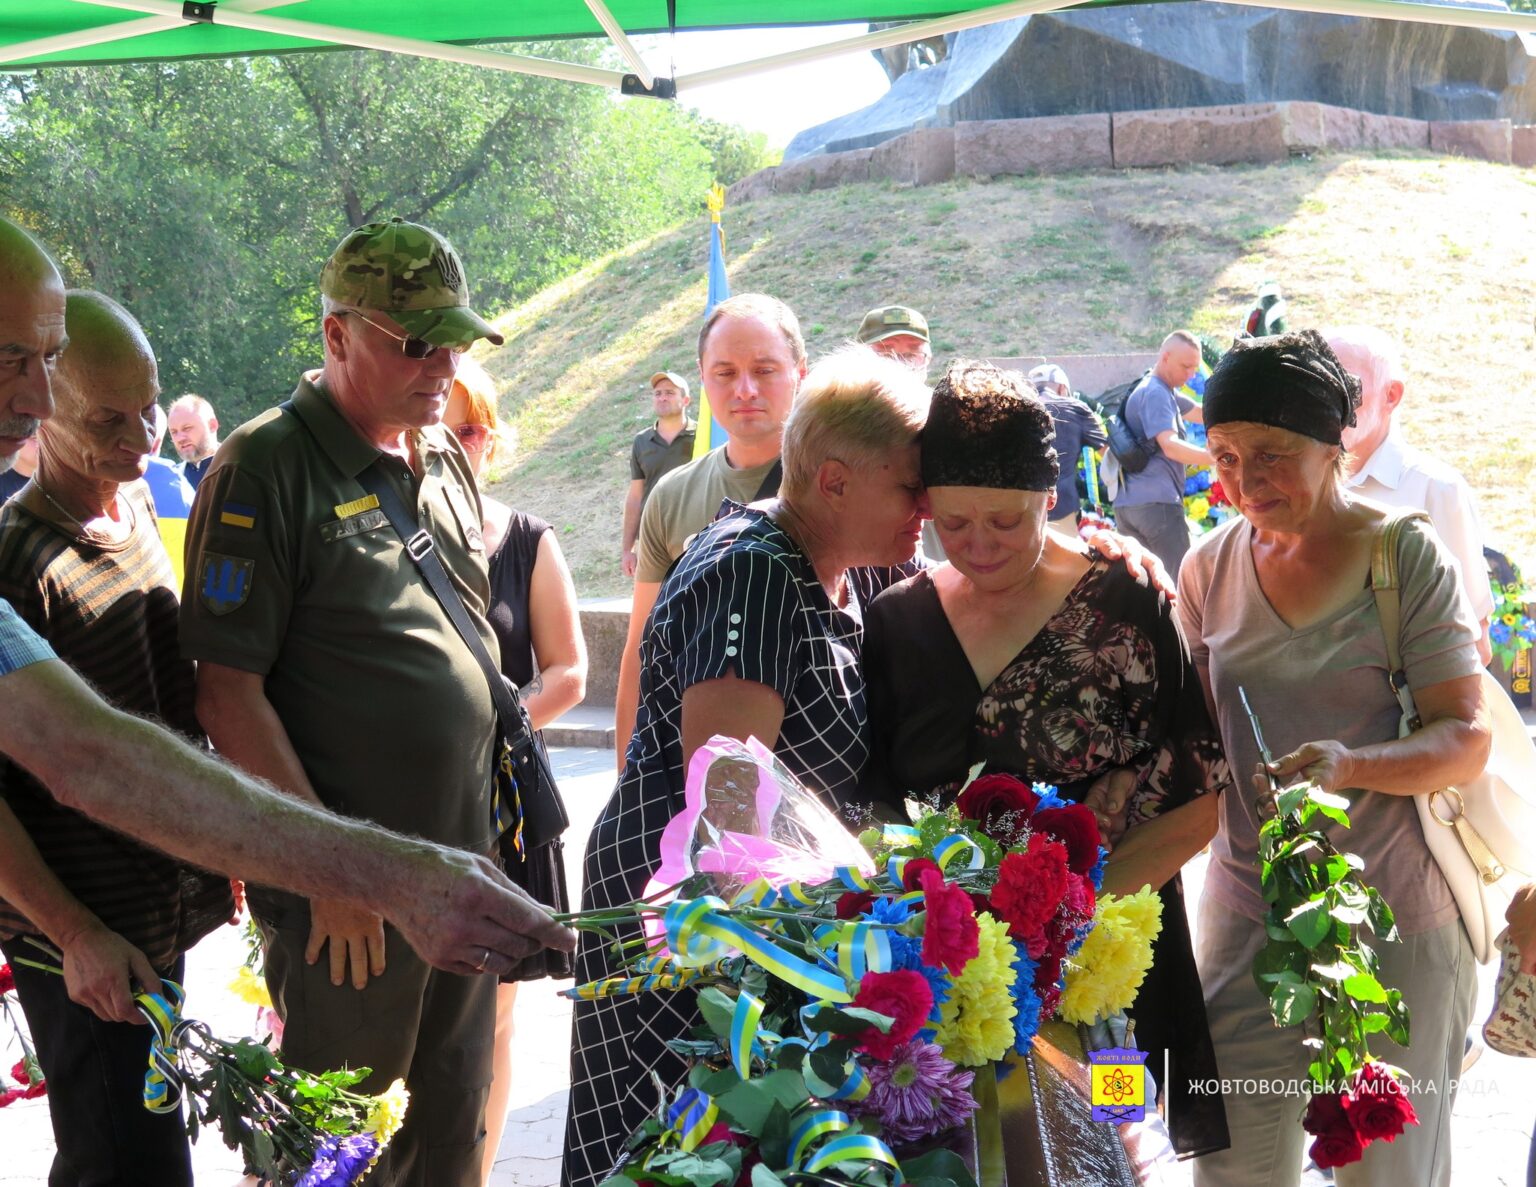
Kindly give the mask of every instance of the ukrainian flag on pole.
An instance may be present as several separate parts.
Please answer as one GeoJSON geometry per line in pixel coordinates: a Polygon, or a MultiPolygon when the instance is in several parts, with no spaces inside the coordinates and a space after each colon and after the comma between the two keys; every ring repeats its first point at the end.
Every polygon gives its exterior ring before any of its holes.
{"type": "MultiPolygon", "coordinates": [[[[717,305],[731,296],[724,258],[722,216],[725,203],[725,188],[718,183],[713,186],[706,199],[711,218],[708,275],[708,291],[705,315],[706,319],[717,305]]],[[[697,429],[693,457],[702,457],[718,444],[725,444],[725,432],[712,417],[707,394],[701,377],[697,418],[697,429]]]]}

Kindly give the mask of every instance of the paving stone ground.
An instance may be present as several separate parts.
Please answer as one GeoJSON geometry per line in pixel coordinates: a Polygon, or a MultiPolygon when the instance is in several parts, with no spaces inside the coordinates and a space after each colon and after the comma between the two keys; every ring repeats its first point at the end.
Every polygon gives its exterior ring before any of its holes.
{"type": "MultiPolygon", "coordinates": [[[[491,1182],[496,1187],[557,1187],[568,1072],[569,1006],[550,981],[523,986],[518,1003],[514,1077],[507,1126],[491,1182]]],[[[1488,1051],[1467,1074],[1457,1101],[1454,1129],[1456,1187],[1522,1187],[1536,1101],[1530,1086],[1531,1064],[1488,1051]]],[[[237,930],[223,929],[200,944],[190,958],[188,1012],[225,1034],[243,1033],[251,1022],[251,1011],[223,988],[244,955],[237,930]]],[[[552,752],[573,817],[566,858],[574,894],[578,885],[580,852],[590,825],[613,785],[613,751],[570,748],[552,752]]],[[[53,1146],[45,1098],[0,1109],[0,1185],[45,1183],[53,1146]]],[[[243,1182],[239,1160],[209,1134],[193,1149],[198,1187],[235,1187],[243,1182]]],[[[1488,1013],[1495,970],[1487,967],[1480,975],[1479,1019],[1488,1013]]],[[[1204,862],[1197,862],[1188,873],[1191,903],[1196,900],[1204,862]]],[[[1328,1182],[1315,1172],[1304,1180],[1305,1187],[1328,1182]]],[[[7,1051],[4,1066],[9,1067],[17,1055],[7,1051]]]]}

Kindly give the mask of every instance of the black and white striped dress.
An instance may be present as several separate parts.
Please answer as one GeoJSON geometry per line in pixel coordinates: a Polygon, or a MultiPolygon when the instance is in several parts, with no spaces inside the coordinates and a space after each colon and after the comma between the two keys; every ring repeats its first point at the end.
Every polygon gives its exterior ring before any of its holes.
{"type": "MultiPolygon", "coordinates": [[[[799,780],[837,805],[854,792],[869,753],[864,682],[859,663],[863,632],[862,611],[877,592],[917,571],[919,565],[849,571],[847,607],[833,606],[807,558],[767,514],[737,506],[698,535],[664,583],[642,640],[640,706],[623,776],[589,837],[584,864],[583,909],[607,907],[636,899],[659,860],[659,834],[683,804],[684,770],[681,736],[681,697],[691,685],[730,674],[774,688],[786,708],[774,753],[799,780]]],[[[624,1140],[658,1105],[652,1069],[669,1088],[683,1081],[687,1064],[665,1046],[668,1039],[685,1037],[698,1020],[691,991],[577,1002],[574,1014],[571,1087],[563,1175],[566,1187],[589,1187],[605,1177],[621,1154],[624,1140]]],[[[603,939],[584,932],[577,956],[578,985],[616,972],[603,939]]]]}

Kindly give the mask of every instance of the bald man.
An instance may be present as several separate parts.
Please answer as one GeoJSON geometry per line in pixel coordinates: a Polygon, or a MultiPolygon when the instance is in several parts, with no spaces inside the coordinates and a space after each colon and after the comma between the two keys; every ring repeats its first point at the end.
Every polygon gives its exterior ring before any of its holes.
{"type": "MultiPolygon", "coordinates": [[[[134,984],[159,991],[161,976],[181,982],[185,951],[234,912],[229,883],[150,849],[61,806],[32,776],[8,760],[0,765],[0,950],[9,958],[50,1091],[50,1113],[58,1146],[51,1178],[56,1182],[192,1184],[190,1156],[180,1115],[149,1113],[140,1102],[151,1034],[111,1004],[132,998],[134,984]],[[18,963],[37,951],[28,939],[44,939],[62,952],[67,980],[18,963]]],[[[188,736],[197,736],[194,670],[177,647],[177,581],[157,529],[145,473],[150,455],[159,386],[155,357],[141,328],[123,308],[97,292],[68,293],[65,328],[72,346],[58,363],[53,383],[56,412],[39,429],[39,462],[31,484],[0,510],[0,593],[33,630],[120,710],[149,716],[188,736]]]]}

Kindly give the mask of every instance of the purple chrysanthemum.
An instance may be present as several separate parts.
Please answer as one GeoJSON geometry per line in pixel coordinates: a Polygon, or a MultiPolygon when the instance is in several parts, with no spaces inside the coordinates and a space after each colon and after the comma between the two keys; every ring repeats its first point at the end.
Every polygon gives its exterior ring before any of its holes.
{"type": "Polygon", "coordinates": [[[297,1182],[296,1187],[349,1187],[365,1173],[378,1151],[378,1143],[374,1135],[367,1133],[340,1138],[327,1138],[318,1145],[312,1165],[297,1182]]]}
{"type": "Polygon", "coordinates": [[[978,1105],[969,1091],[975,1073],[960,1069],[945,1057],[937,1045],[919,1040],[900,1045],[889,1061],[872,1064],[867,1070],[872,1090],[857,1108],[861,1113],[878,1118],[885,1138],[895,1144],[910,1144],[944,1132],[966,1122],[978,1105]]]}

